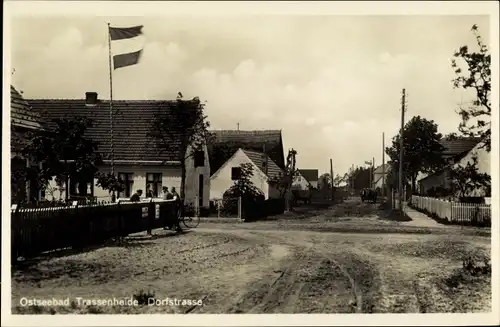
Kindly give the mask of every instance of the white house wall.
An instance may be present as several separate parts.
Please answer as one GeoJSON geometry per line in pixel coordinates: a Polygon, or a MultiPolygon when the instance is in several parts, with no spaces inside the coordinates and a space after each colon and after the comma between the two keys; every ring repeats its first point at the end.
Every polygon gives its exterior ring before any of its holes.
{"type": "Polygon", "coordinates": [[[465,157],[460,160],[457,164],[464,167],[470,162],[471,164],[473,161],[473,157],[476,156],[477,158],[477,168],[479,173],[486,173],[490,176],[491,166],[491,160],[490,154],[486,149],[481,147],[484,143],[481,142],[473,148],[465,157]]]}
{"type": "MultiPolygon", "coordinates": [[[[133,173],[132,178],[133,182],[131,194],[135,193],[139,189],[143,191],[143,196],[145,196],[146,184],[146,177],[147,173],[162,173],[162,187],[166,186],[170,189],[174,186],[180,195],[181,179],[181,170],[180,166],[164,165],[118,165],[114,167],[116,173],[133,173]]],[[[186,187],[185,202],[194,204],[198,193],[198,187],[199,175],[203,173],[204,182],[203,207],[209,207],[210,183],[210,169],[208,155],[205,147],[205,154],[204,167],[200,167],[194,168],[194,158],[190,158],[186,160],[186,187]]],[[[45,198],[49,200],[53,198],[56,199],[65,199],[65,191],[58,190],[55,181],[53,180],[49,182],[49,186],[45,193],[45,198]],[[49,190],[56,190],[52,192],[49,190]]],[[[97,180],[94,180],[94,196],[99,200],[110,201],[111,197],[108,191],[96,186],[97,180]]],[[[102,167],[98,170],[103,173],[110,172],[110,166],[106,167],[102,167]]]]}
{"type": "MultiPolygon", "coordinates": [[[[299,172],[296,177],[294,179],[292,183],[292,189],[304,190],[308,190],[309,188],[309,183],[299,172]]],[[[316,184],[317,186],[317,181],[316,184]]]]}
{"type": "MultiPolygon", "coordinates": [[[[485,173],[491,176],[491,157],[489,152],[484,148],[482,148],[483,142],[478,143],[467,155],[458,162],[455,166],[459,165],[463,167],[467,166],[468,163],[473,163],[473,157],[477,157],[477,163],[476,165],[478,173],[485,173]]],[[[484,196],[484,191],[478,189],[474,190],[468,196],[484,196]]]]}
{"type": "MultiPolygon", "coordinates": [[[[252,162],[241,149],[240,149],[210,178],[210,200],[222,199],[224,192],[230,188],[233,184],[231,177],[233,167],[238,167],[244,163],[252,163],[252,162]]],[[[258,167],[254,166],[254,173],[251,179],[252,183],[263,192],[266,198],[269,198],[269,189],[266,176],[258,171],[258,167]]]]}
{"type": "MultiPolygon", "coordinates": [[[[186,202],[194,204],[197,197],[199,189],[198,186],[200,173],[203,175],[203,181],[204,185],[202,199],[203,197],[203,207],[208,207],[209,205],[210,190],[211,186],[210,175],[210,168],[208,152],[206,145],[203,149],[204,153],[204,167],[194,167],[194,157],[190,157],[186,159],[186,196],[186,202]]],[[[179,186],[180,184],[180,172],[179,174],[179,186]]]]}

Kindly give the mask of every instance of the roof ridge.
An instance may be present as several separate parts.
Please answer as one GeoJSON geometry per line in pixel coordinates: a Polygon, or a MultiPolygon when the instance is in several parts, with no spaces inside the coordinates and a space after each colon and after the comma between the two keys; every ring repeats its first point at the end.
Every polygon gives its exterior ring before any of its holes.
{"type": "Polygon", "coordinates": [[[214,132],[241,132],[239,133],[246,132],[275,132],[280,133],[281,131],[282,130],[272,129],[259,129],[247,130],[229,129],[212,129],[209,131],[214,132]]]}
{"type": "Polygon", "coordinates": [[[241,150],[245,152],[257,154],[261,154],[262,155],[266,153],[262,152],[256,151],[246,149],[244,148],[240,148],[241,150]]]}

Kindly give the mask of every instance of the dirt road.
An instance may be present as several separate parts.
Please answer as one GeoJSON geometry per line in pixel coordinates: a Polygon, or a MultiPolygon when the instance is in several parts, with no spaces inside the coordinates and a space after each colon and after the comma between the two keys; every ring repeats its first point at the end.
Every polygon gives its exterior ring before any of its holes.
{"type": "Polygon", "coordinates": [[[420,229],[397,222],[384,221],[370,214],[364,216],[334,217],[330,211],[318,216],[305,219],[231,224],[204,223],[194,231],[178,236],[161,230],[152,238],[142,234],[131,237],[121,246],[113,244],[86,252],[44,260],[13,273],[13,311],[20,313],[50,312],[55,313],[166,313],[170,312],[211,313],[296,313],[469,312],[490,311],[490,277],[466,279],[459,273],[464,255],[490,252],[490,238],[464,228],[420,229]],[[203,305],[114,306],[82,305],[75,302],[77,297],[89,299],[129,298],[141,291],[149,291],[157,299],[202,300],[203,305]],[[19,301],[24,297],[42,299],[70,297],[71,305],[56,307],[22,307],[19,301]]]}

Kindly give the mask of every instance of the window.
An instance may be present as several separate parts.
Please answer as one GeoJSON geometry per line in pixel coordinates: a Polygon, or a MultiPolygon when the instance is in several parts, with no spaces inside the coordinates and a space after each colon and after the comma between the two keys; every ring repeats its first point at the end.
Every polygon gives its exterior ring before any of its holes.
{"type": "Polygon", "coordinates": [[[162,187],[162,174],[160,173],[147,173],[146,188],[146,197],[150,196],[154,197],[158,197],[161,191],[162,187]],[[151,191],[152,194],[147,194],[151,191]]]}
{"type": "Polygon", "coordinates": [[[194,155],[194,164],[195,168],[198,167],[203,167],[204,165],[205,154],[203,150],[199,150],[201,151],[196,151],[194,155]]]}
{"type": "Polygon", "coordinates": [[[234,180],[239,180],[241,176],[241,168],[239,167],[232,167],[231,175],[231,179],[234,180]]]}
{"type": "Polygon", "coordinates": [[[123,192],[120,192],[118,196],[121,198],[127,198],[131,197],[132,193],[133,181],[133,173],[119,173],[118,176],[124,183],[125,188],[123,192]]]}

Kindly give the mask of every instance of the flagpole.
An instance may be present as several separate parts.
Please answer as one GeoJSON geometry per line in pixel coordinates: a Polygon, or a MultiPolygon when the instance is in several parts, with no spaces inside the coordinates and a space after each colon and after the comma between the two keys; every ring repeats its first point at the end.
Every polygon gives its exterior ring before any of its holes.
{"type": "Polygon", "coordinates": [[[110,137],[111,159],[111,172],[114,176],[114,146],[113,123],[113,107],[112,105],[113,101],[113,97],[112,74],[112,61],[111,46],[110,23],[108,23],[108,38],[109,66],[109,70],[110,92],[110,106],[109,110],[110,126],[110,137]]]}

